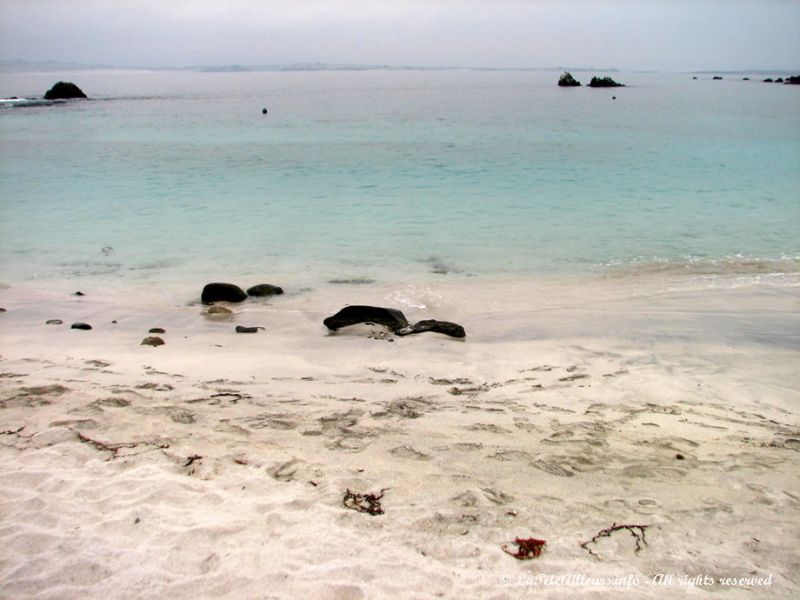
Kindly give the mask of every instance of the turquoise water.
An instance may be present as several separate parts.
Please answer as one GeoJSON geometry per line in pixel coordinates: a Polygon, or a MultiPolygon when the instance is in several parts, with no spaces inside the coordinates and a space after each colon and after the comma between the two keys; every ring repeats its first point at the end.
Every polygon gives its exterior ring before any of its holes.
{"type": "Polygon", "coordinates": [[[66,74],[0,74],[0,96],[39,96],[59,78],[76,82],[93,100],[51,106],[0,108],[0,281],[92,278],[111,281],[200,281],[245,277],[301,284],[340,278],[389,280],[426,278],[578,276],[620,267],[640,269],[692,267],[714,271],[797,272],[800,250],[800,88],[727,77],[722,82],[680,74],[613,74],[629,87],[611,90],[559,89],[555,72],[447,71],[383,71],[230,73],[89,71],[66,74]]]}

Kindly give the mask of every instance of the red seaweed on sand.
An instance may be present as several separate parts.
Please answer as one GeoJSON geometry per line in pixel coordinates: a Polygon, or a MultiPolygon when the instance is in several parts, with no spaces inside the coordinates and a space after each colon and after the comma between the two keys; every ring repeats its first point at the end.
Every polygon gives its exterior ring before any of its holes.
{"type": "Polygon", "coordinates": [[[512,543],[516,545],[516,552],[509,549],[510,543],[503,544],[501,547],[504,552],[520,560],[526,560],[539,557],[541,555],[543,548],[546,544],[545,540],[533,538],[516,538],[512,543]]]}

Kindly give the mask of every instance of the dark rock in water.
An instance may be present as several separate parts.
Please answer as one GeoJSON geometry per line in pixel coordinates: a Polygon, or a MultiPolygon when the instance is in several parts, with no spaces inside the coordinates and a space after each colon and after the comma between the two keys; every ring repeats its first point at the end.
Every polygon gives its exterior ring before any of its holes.
{"type": "Polygon", "coordinates": [[[565,71],[560,77],[558,82],[558,86],[563,87],[576,87],[581,85],[580,81],[575,80],[571,73],[565,71]]]}
{"type": "Polygon", "coordinates": [[[775,78],[775,83],[784,83],[784,82],[783,78],[779,77],[776,80],[775,78]]]}
{"type": "Polygon", "coordinates": [[[221,306],[212,306],[208,308],[207,313],[208,315],[217,316],[228,316],[233,314],[231,310],[225,307],[221,306]]]}
{"type": "Polygon", "coordinates": [[[59,325],[63,324],[63,321],[60,319],[50,319],[52,320],[47,320],[45,324],[50,325],[59,325]]]}
{"type": "Polygon", "coordinates": [[[155,336],[150,336],[143,339],[140,345],[160,346],[166,344],[162,338],[155,336]]]}
{"type": "Polygon", "coordinates": [[[247,298],[247,294],[240,288],[234,284],[226,283],[209,283],[203,289],[201,296],[201,301],[204,305],[219,301],[232,302],[242,302],[247,298]]]}
{"type": "Polygon", "coordinates": [[[148,332],[148,333],[157,334],[162,334],[166,333],[165,329],[156,327],[157,328],[151,328],[148,332]]]}
{"type": "Polygon", "coordinates": [[[91,330],[92,326],[86,323],[79,322],[71,324],[71,329],[87,330],[91,330]]]}
{"type": "Polygon", "coordinates": [[[715,76],[711,79],[714,80],[721,80],[724,78],[720,76],[715,76]]]}
{"type": "Polygon", "coordinates": [[[262,108],[262,114],[264,115],[268,114],[268,109],[266,108],[262,108]]]}
{"type": "Polygon", "coordinates": [[[768,83],[772,83],[773,81],[773,79],[771,78],[766,78],[762,81],[768,83]]]}
{"type": "Polygon", "coordinates": [[[785,81],[786,84],[796,85],[800,85],[800,75],[796,75],[798,76],[792,76],[788,77],[785,81]]]}
{"type": "Polygon", "coordinates": [[[84,293],[80,291],[77,291],[73,294],[76,296],[78,296],[81,297],[86,295],[84,293]]]}
{"type": "Polygon", "coordinates": [[[598,88],[625,87],[624,84],[621,84],[615,81],[610,77],[605,77],[601,78],[593,77],[588,85],[589,87],[598,88]]]}
{"type": "Polygon", "coordinates": [[[750,78],[748,77],[743,77],[742,81],[750,81],[750,78]]]}
{"type": "Polygon", "coordinates": [[[457,338],[464,338],[466,335],[464,328],[462,326],[455,323],[430,319],[420,321],[411,326],[399,330],[394,333],[399,336],[403,336],[426,332],[433,332],[440,333],[457,338]]]}
{"type": "Polygon", "coordinates": [[[281,287],[269,284],[257,284],[247,289],[247,295],[253,297],[261,297],[275,295],[280,295],[284,293],[283,289],[281,287]]]}
{"type": "Polygon", "coordinates": [[[260,330],[265,330],[265,328],[257,326],[255,327],[248,327],[239,325],[241,326],[236,326],[235,331],[238,333],[256,333],[260,330]]]}
{"type": "Polygon", "coordinates": [[[82,98],[87,98],[86,94],[76,85],[74,83],[59,81],[52,88],[45,93],[44,100],[48,100],[82,98]]]}
{"type": "Polygon", "coordinates": [[[698,78],[697,76],[693,76],[692,78],[693,80],[697,80],[698,78]]]}
{"type": "Polygon", "coordinates": [[[408,321],[402,312],[396,309],[377,307],[362,305],[352,305],[344,308],[334,315],[327,318],[323,321],[324,325],[330,330],[335,331],[342,327],[360,323],[373,323],[383,325],[387,327],[394,332],[408,326],[408,321]]]}
{"type": "Polygon", "coordinates": [[[4,308],[0,308],[0,313],[3,313],[8,311],[4,308]]]}

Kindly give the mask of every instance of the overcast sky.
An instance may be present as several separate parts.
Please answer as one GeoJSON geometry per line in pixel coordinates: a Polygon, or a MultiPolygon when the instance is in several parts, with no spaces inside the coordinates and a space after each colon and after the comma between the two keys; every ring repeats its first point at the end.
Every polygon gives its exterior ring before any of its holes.
{"type": "Polygon", "coordinates": [[[0,59],[52,60],[127,66],[263,65],[310,62],[428,66],[523,67],[587,66],[676,71],[689,70],[800,69],[800,0],[275,0],[0,0],[0,59]]]}

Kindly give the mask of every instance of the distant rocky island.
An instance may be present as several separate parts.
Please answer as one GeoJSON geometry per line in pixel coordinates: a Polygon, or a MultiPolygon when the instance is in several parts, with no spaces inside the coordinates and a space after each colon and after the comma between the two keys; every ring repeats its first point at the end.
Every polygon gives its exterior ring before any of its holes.
{"type": "Polygon", "coordinates": [[[775,79],[769,78],[764,79],[763,82],[770,83],[774,82],[777,83],[781,83],[791,85],[800,85],[800,75],[796,76],[790,76],[784,79],[784,78],[779,77],[775,79]]]}
{"type": "MultiPolygon", "coordinates": [[[[600,78],[595,76],[591,80],[587,87],[601,88],[618,87],[625,87],[624,85],[615,81],[610,77],[604,77],[600,78]]],[[[566,71],[559,77],[558,86],[563,87],[576,87],[581,86],[581,83],[574,78],[570,72],[566,71]]]]}
{"type": "Polygon", "coordinates": [[[576,87],[581,86],[581,83],[574,78],[570,72],[566,71],[559,77],[558,86],[563,87],[576,87]]]}
{"type": "Polygon", "coordinates": [[[45,93],[44,98],[46,100],[72,99],[79,98],[87,98],[86,94],[74,83],[70,82],[59,81],[50,89],[45,93]]]}
{"type": "Polygon", "coordinates": [[[625,85],[615,81],[610,77],[605,77],[599,78],[593,76],[589,84],[589,87],[607,88],[612,87],[625,87],[625,85]]]}

